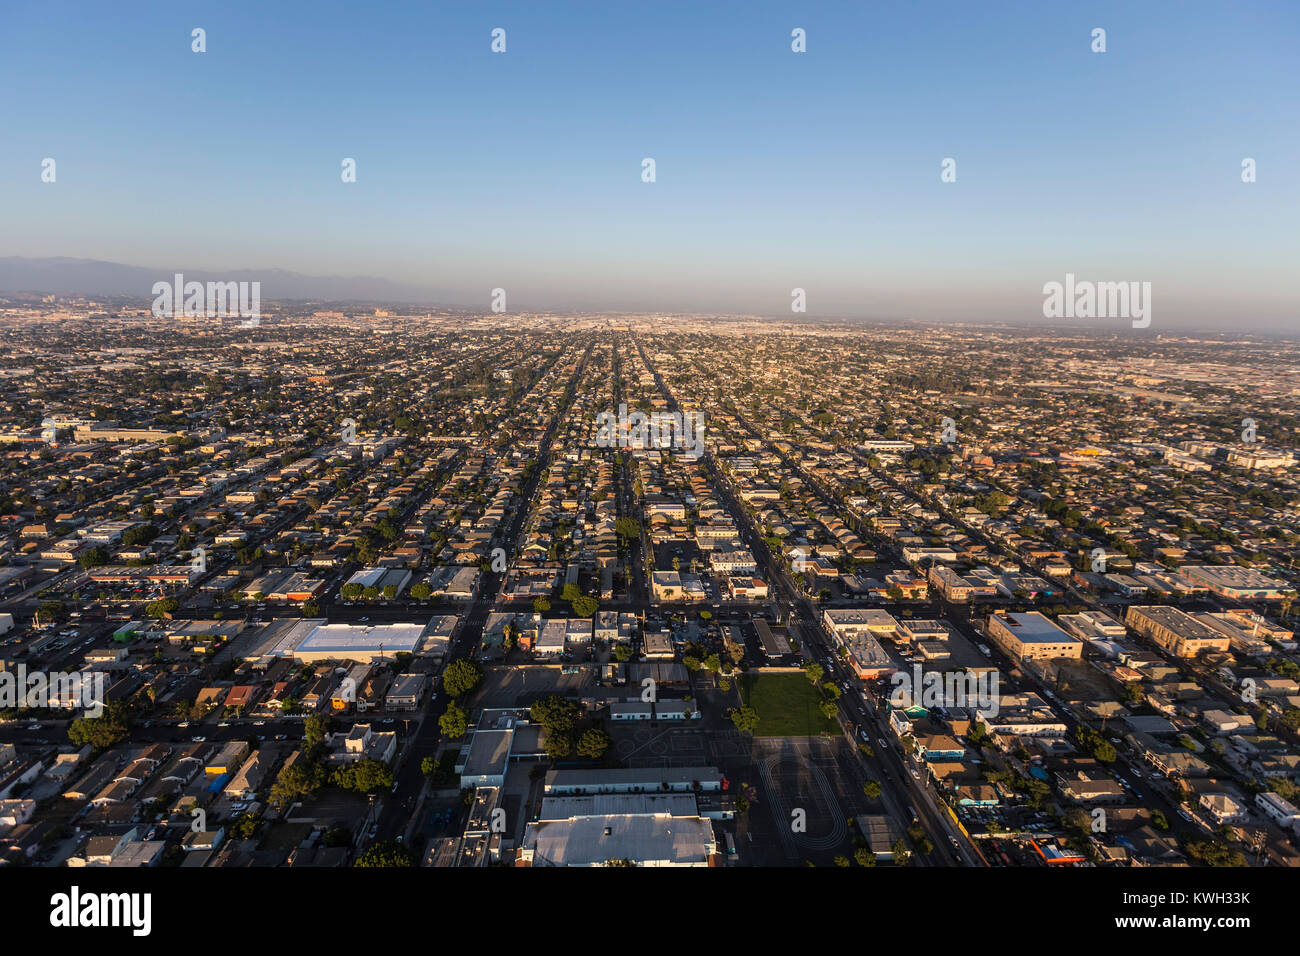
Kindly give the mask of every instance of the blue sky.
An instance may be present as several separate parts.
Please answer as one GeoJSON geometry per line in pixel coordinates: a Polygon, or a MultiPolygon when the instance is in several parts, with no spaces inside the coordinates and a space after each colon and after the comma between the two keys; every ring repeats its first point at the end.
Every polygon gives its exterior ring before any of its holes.
{"type": "Polygon", "coordinates": [[[1025,319],[1041,312],[1041,284],[1072,272],[1087,279],[1152,281],[1157,323],[1235,326],[1299,321],[1294,281],[1300,201],[1300,3],[863,2],[561,3],[168,3],[11,5],[0,38],[0,255],[88,257],[168,270],[285,269],[316,275],[376,275],[424,287],[453,302],[486,306],[491,287],[506,287],[511,306],[788,312],[791,287],[806,288],[810,314],[1025,319]],[[41,158],[57,159],[58,183],[40,183],[41,158]],[[1242,157],[1258,161],[1258,183],[1240,182],[1242,157]],[[357,183],[340,183],[342,158],[357,159],[357,183]],[[1107,53],[1090,52],[1092,28],[1107,29],[1107,53]],[[207,30],[207,53],[191,53],[191,28],[207,30]],[[790,52],[792,28],[806,29],[808,53],[790,52]],[[939,182],[944,157],[957,159],[957,183],[939,182]],[[492,28],[507,30],[507,53],[489,51],[492,28]],[[641,182],[641,158],[656,159],[657,183],[641,182]]]}

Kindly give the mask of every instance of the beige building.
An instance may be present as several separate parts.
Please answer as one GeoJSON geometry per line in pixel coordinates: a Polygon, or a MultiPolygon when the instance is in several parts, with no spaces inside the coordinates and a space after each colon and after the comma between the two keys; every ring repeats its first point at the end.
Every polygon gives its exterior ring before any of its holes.
{"type": "Polygon", "coordinates": [[[1199,621],[1182,611],[1172,607],[1132,605],[1127,609],[1125,622],[1134,631],[1177,657],[1192,658],[1206,651],[1228,651],[1232,639],[1228,635],[1199,621]]]}
{"type": "Polygon", "coordinates": [[[1038,660],[1064,658],[1081,659],[1083,643],[1070,635],[1039,612],[990,614],[987,624],[987,634],[996,645],[1015,660],[1038,660]]]}

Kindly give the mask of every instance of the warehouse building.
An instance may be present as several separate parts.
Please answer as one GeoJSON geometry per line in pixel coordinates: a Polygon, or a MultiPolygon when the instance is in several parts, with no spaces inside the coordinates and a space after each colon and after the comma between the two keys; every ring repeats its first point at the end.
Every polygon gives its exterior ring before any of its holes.
{"type": "Polygon", "coordinates": [[[994,613],[988,618],[986,630],[989,638],[1002,650],[1016,660],[1081,659],[1084,644],[1060,628],[1040,612],[1009,613],[994,613]]]}
{"type": "Polygon", "coordinates": [[[1221,631],[1197,620],[1179,609],[1165,606],[1149,606],[1133,605],[1126,610],[1126,622],[1136,633],[1150,640],[1161,648],[1178,657],[1191,658],[1207,651],[1228,651],[1232,639],[1221,631]]]}

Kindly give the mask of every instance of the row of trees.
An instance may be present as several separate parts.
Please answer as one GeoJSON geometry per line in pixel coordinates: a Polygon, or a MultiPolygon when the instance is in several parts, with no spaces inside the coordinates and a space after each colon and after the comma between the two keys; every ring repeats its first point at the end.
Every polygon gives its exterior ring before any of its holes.
{"type": "Polygon", "coordinates": [[[456,659],[446,669],[442,677],[442,686],[452,700],[439,720],[440,731],[450,739],[459,739],[468,731],[469,711],[460,704],[460,699],[474,689],[482,680],[482,673],[474,663],[466,659],[456,659]]]}
{"type": "MultiPolygon", "coordinates": [[[[356,582],[349,582],[343,586],[340,592],[342,597],[347,600],[356,600],[361,599],[374,600],[382,597],[388,600],[396,599],[398,595],[398,589],[396,585],[388,585],[381,589],[374,585],[364,586],[356,582]]],[[[426,599],[431,593],[427,584],[417,584],[411,588],[411,596],[423,600],[415,593],[417,588],[422,588],[426,599]]]]}
{"type": "Polygon", "coordinates": [[[601,760],[613,741],[601,728],[589,727],[578,734],[581,714],[577,704],[557,695],[552,695],[535,703],[530,709],[530,720],[539,724],[546,730],[546,750],[551,759],[564,759],[574,754],[590,760],[601,760]]]}

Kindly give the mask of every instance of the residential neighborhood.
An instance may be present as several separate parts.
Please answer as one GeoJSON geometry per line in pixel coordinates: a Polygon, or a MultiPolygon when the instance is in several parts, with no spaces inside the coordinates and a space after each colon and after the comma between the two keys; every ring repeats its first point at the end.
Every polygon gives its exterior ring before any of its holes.
{"type": "Polygon", "coordinates": [[[4,485],[0,506],[4,675],[62,675],[43,700],[12,695],[0,725],[0,848],[7,863],[55,866],[563,866],[623,863],[650,866],[1293,866],[1299,864],[1300,668],[1293,629],[1297,511],[1294,405],[1259,440],[1271,457],[1241,458],[1232,415],[1293,400],[1300,367],[1243,344],[1269,371],[1243,385],[1225,372],[1231,346],[1182,340],[1090,365],[1079,341],[906,333],[719,320],[713,333],[667,316],[479,317],[282,308],[258,329],[157,320],[125,303],[8,301],[5,311],[4,485]],[[638,418],[665,428],[602,430],[602,421],[638,418]]]}

